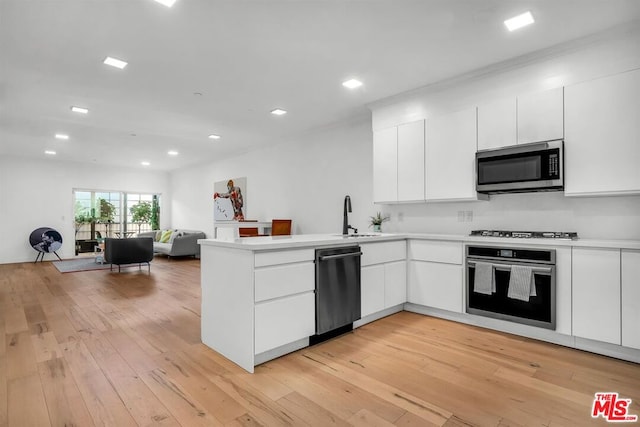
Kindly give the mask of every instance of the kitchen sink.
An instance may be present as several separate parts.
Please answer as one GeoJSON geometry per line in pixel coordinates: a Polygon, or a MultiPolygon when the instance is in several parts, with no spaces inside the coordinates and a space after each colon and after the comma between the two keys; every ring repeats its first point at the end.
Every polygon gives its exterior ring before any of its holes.
{"type": "Polygon", "coordinates": [[[340,236],[344,238],[350,238],[369,237],[377,237],[381,235],[377,234],[354,234],[344,235],[341,234],[336,236],[340,236]]]}

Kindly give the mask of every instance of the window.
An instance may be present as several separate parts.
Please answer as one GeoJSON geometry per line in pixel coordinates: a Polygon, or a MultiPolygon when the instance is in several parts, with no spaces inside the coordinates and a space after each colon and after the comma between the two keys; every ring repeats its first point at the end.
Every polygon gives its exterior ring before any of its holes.
{"type": "Polygon", "coordinates": [[[130,193],[111,191],[85,190],[74,190],[74,206],[76,253],[87,251],[93,251],[92,243],[101,238],[110,237],[127,237],[134,234],[159,228],[159,194],[130,193]]]}

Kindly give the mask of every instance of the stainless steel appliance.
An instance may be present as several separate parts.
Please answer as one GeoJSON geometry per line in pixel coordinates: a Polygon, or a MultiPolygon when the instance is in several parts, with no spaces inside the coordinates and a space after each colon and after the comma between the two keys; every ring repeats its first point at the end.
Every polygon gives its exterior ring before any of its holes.
{"type": "Polygon", "coordinates": [[[466,291],[466,313],[475,314],[555,330],[556,320],[556,273],[555,269],[556,259],[554,249],[501,247],[495,246],[466,246],[466,266],[467,270],[466,291]],[[523,266],[530,271],[531,285],[535,295],[527,295],[526,301],[518,298],[514,298],[509,288],[513,283],[510,279],[516,266],[523,266]],[[480,268],[491,273],[493,289],[489,292],[485,292],[476,286],[476,281],[482,279],[477,273],[480,268]]]}
{"type": "Polygon", "coordinates": [[[476,164],[477,178],[476,183],[477,191],[483,193],[499,193],[545,191],[559,191],[564,189],[564,153],[562,140],[519,145],[496,149],[477,151],[476,156],[476,164]]]}
{"type": "Polygon", "coordinates": [[[316,266],[316,334],[321,335],[345,326],[352,328],[352,323],[361,318],[361,247],[357,246],[340,247],[323,249],[317,249],[315,258],[316,266]]]}

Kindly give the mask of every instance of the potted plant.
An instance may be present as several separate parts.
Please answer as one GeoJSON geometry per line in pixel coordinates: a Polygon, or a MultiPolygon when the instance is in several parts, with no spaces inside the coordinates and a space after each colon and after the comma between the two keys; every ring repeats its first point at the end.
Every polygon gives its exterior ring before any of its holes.
{"type": "Polygon", "coordinates": [[[370,227],[373,226],[373,231],[376,232],[381,232],[381,226],[383,222],[388,221],[391,219],[388,215],[383,217],[381,213],[377,212],[378,213],[374,216],[370,216],[370,227]]]}

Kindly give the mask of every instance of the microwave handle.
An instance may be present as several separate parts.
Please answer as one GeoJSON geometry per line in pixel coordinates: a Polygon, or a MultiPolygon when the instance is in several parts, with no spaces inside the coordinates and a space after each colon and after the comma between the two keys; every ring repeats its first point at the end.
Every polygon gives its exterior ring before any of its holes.
{"type": "MultiPolygon", "coordinates": [[[[552,267],[532,267],[532,272],[537,274],[552,275],[552,267]]],[[[495,270],[504,271],[511,271],[512,265],[495,263],[490,263],[495,270]]],[[[470,267],[476,266],[474,261],[468,261],[467,264],[470,267]]]]}

